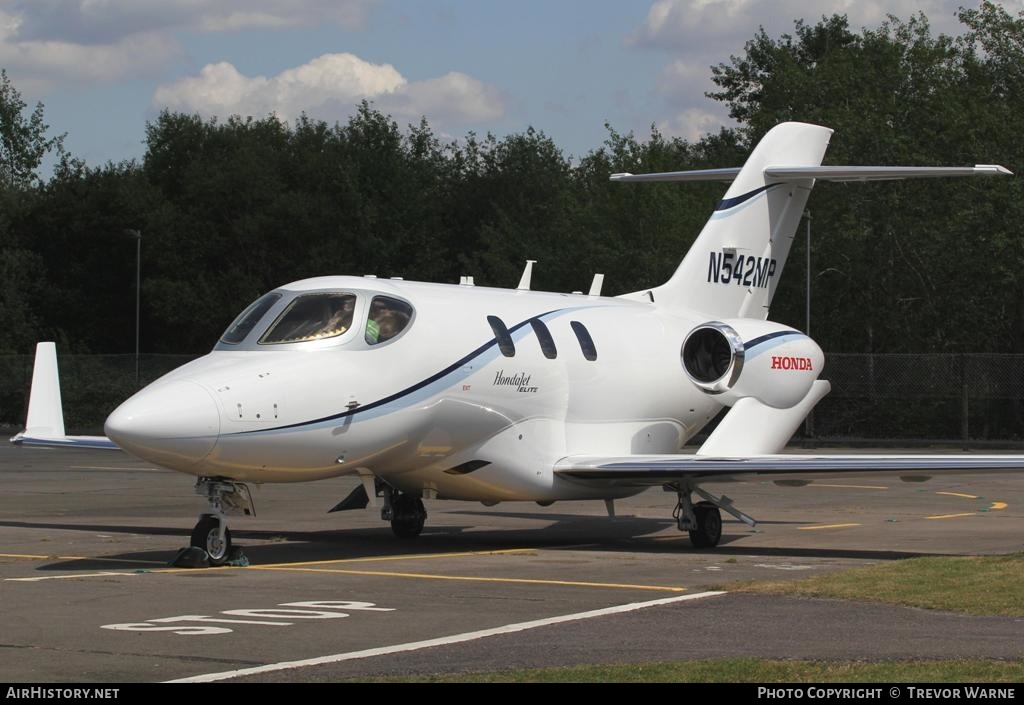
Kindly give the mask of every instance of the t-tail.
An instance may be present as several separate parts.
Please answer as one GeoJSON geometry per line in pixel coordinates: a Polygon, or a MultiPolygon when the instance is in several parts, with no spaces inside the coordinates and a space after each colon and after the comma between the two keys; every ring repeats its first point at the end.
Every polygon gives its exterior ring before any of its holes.
{"type": "Polygon", "coordinates": [[[612,181],[628,182],[673,181],[733,181],[672,277],[662,286],[625,296],[653,301],[660,306],[699,312],[711,318],[766,318],[809,195],[816,180],[857,181],[949,176],[1010,174],[1005,168],[994,165],[977,165],[973,167],[924,167],[820,166],[833,130],[821,126],[795,122],[779,124],[764,135],[741,169],[732,168],[647,174],[613,174],[612,181]]]}

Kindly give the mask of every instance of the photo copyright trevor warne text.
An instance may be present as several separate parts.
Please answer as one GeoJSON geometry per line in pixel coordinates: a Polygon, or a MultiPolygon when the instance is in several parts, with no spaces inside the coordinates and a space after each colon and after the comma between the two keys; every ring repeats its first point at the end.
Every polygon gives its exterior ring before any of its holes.
{"type": "Polygon", "coordinates": [[[860,687],[836,687],[816,686],[794,687],[776,687],[758,686],[756,696],[760,699],[804,699],[813,700],[852,699],[926,700],[937,699],[945,700],[960,699],[1012,700],[1016,698],[1016,687],[965,686],[937,687],[912,686],[860,687]]]}

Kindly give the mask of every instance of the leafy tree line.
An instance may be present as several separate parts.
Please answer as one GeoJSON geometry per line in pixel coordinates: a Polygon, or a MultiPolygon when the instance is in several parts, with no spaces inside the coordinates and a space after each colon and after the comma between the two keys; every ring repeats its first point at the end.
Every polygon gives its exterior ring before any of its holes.
{"type": "MultiPolygon", "coordinates": [[[[839,15],[796,24],[792,35],[756,34],[736,56],[714,68],[715,99],[725,103],[739,126],[689,142],[653,131],[641,138],[609,128],[606,142],[573,158],[540,130],[500,137],[471,135],[453,143],[437,136],[426,121],[404,128],[365,102],[347,122],[333,125],[303,117],[288,125],[275,117],[210,119],[166,111],[148,125],[142,159],[92,168],[64,152],[61,138],[48,136],[41,105],[30,114],[5,73],[0,82],[0,353],[28,353],[37,339],[56,339],[66,352],[130,352],[134,347],[135,242],[124,231],[142,232],[142,351],[197,354],[208,350],[232,317],[260,293],[292,280],[328,274],[367,274],[453,282],[470,273],[479,285],[515,286],[525,258],[538,259],[533,288],[561,291],[586,290],[593,272],[606,273],[605,294],[621,293],[659,284],[670,275],[722,195],[722,184],[613,184],[608,174],[740,165],[760,136],[780,121],[801,119],[836,129],[825,163],[942,165],[996,162],[1024,171],[1024,19],[987,2],[959,13],[963,29],[959,37],[934,36],[923,14],[857,32],[839,15]],[[38,175],[42,157],[55,152],[58,166],[46,181],[38,175]]],[[[812,333],[826,350],[840,352],[1024,352],[1024,188],[1020,178],[818,186],[813,195],[812,333]]],[[[804,328],[804,239],[802,226],[770,318],[804,328]]]]}

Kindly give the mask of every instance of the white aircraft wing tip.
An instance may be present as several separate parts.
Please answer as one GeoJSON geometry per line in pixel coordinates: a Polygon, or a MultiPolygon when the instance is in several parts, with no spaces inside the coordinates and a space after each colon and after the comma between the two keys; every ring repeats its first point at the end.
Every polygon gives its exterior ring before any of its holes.
{"type": "Polygon", "coordinates": [[[1013,172],[1001,165],[995,164],[978,164],[974,166],[976,172],[983,174],[1013,175],[1013,172]]]}

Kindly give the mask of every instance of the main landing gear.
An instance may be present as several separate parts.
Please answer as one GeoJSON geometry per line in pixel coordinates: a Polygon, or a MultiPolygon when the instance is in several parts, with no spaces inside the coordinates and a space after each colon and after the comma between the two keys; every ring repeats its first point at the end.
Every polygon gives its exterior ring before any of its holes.
{"type": "Polygon", "coordinates": [[[403,493],[375,476],[368,471],[360,471],[362,484],[358,486],[344,499],[332,508],[329,512],[359,509],[369,506],[378,507],[377,498],[383,496],[384,502],[380,514],[382,519],[391,523],[393,533],[400,538],[406,539],[418,537],[423,529],[427,514],[420,494],[403,493]]]}
{"type": "Polygon", "coordinates": [[[422,499],[418,496],[406,493],[402,493],[385,484],[384,494],[385,504],[381,511],[381,518],[386,521],[390,521],[393,533],[400,538],[414,538],[420,535],[424,526],[427,515],[422,499]]]}
{"type": "Polygon", "coordinates": [[[725,511],[752,527],[756,526],[756,520],[732,507],[732,500],[725,496],[717,497],[702,489],[688,484],[673,486],[678,496],[678,501],[673,513],[680,531],[688,532],[691,542],[695,548],[714,548],[719,544],[722,534],[722,521],[720,509],[725,511]],[[693,505],[691,493],[697,494],[704,499],[693,505]]]}
{"type": "Polygon", "coordinates": [[[208,497],[209,511],[201,514],[198,521],[191,534],[190,545],[205,550],[209,557],[209,565],[214,566],[224,565],[231,558],[232,550],[231,535],[227,525],[227,515],[254,515],[254,508],[248,487],[244,484],[221,478],[199,477],[195,487],[196,493],[208,497]]]}

